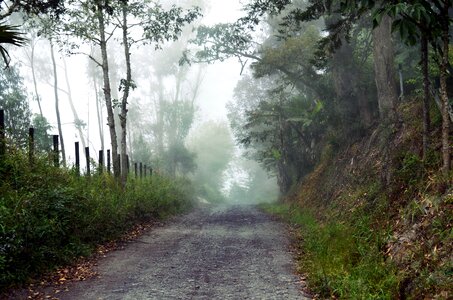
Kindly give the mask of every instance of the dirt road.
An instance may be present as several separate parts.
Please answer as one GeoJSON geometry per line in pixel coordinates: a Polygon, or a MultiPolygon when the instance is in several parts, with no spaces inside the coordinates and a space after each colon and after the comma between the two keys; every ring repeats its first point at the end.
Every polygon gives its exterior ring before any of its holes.
{"type": "Polygon", "coordinates": [[[98,271],[100,276],[84,282],[76,282],[69,285],[68,291],[57,295],[61,299],[306,299],[300,289],[299,280],[293,271],[293,262],[288,249],[288,240],[283,226],[255,208],[248,206],[202,208],[184,216],[178,217],[162,227],[154,229],[123,249],[109,253],[107,257],[99,261],[98,271]]]}

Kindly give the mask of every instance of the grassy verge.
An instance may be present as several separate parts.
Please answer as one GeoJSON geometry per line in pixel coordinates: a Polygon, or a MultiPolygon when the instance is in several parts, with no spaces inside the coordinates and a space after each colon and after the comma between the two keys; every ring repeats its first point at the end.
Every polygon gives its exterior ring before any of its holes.
{"type": "Polygon", "coordinates": [[[373,230],[368,217],[357,217],[349,221],[331,220],[321,222],[315,218],[314,214],[299,207],[285,204],[272,204],[263,206],[267,211],[281,217],[285,220],[297,226],[300,238],[298,244],[301,254],[298,259],[299,268],[308,278],[308,284],[312,291],[322,297],[331,297],[345,299],[394,299],[398,292],[398,280],[395,267],[384,259],[382,251],[386,234],[383,230],[373,230]]]}
{"type": "Polygon", "coordinates": [[[74,170],[50,167],[47,158],[36,158],[32,167],[23,153],[16,153],[0,163],[0,291],[16,283],[24,282],[31,277],[62,264],[68,263],[75,257],[90,254],[96,244],[118,237],[136,223],[153,218],[160,218],[183,211],[191,206],[193,193],[190,184],[183,180],[169,179],[155,175],[141,180],[130,179],[125,189],[121,189],[110,175],[100,174],[89,177],[75,175],[74,170]]]}

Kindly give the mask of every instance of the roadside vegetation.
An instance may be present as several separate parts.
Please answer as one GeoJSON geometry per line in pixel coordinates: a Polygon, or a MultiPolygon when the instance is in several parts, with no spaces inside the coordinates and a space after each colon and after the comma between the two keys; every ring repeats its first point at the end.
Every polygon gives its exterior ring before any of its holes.
{"type": "Polygon", "coordinates": [[[79,176],[75,169],[53,167],[49,162],[47,155],[36,157],[31,167],[27,155],[21,151],[8,154],[0,164],[0,240],[2,241],[0,251],[0,291],[13,284],[27,281],[31,277],[52,269],[63,264],[70,264],[76,257],[89,255],[98,244],[117,238],[137,223],[162,218],[187,210],[192,204],[193,192],[189,181],[155,175],[140,179],[130,178],[125,188],[111,175],[105,172],[101,174],[97,172],[89,176],[79,176]]]}
{"type": "MultiPolygon", "coordinates": [[[[110,134],[114,179],[105,174],[79,178],[73,170],[52,168],[42,156],[30,165],[26,154],[17,150],[0,163],[1,213],[0,275],[3,285],[20,280],[67,259],[87,252],[96,243],[116,236],[135,221],[149,217],[158,217],[180,211],[190,205],[191,184],[178,178],[191,178],[198,197],[209,202],[219,202],[228,199],[266,200],[274,195],[273,187],[278,186],[282,204],[267,207],[299,226],[300,268],[307,276],[310,288],[321,297],[351,299],[451,299],[453,295],[452,237],[453,185],[452,154],[453,89],[452,0],[382,1],[352,0],[250,0],[243,3],[242,16],[234,22],[205,25],[198,19],[209,10],[209,1],[162,1],[68,1],[54,0],[41,4],[28,0],[9,5],[0,0],[0,21],[11,21],[14,12],[23,17],[26,34],[21,34],[14,25],[0,26],[0,33],[10,38],[0,41],[0,52],[7,66],[10,62],[5,44],[27,47],[35,89],[34,98],[41,108],[39,88],[50,75],[54,92],[63,166],[65,155],[60,119],[56,63],[39,63],[33,57],[48,61],[53,49],[77,55],[82,51],[89,59],[88,76],[96,101],[101,149],[105,151],[104,130],[110,134]],[[229,128],[223,123],[207,122],[195,128],[197,105],[207,64],[236,58],[241,77],[227,106],[229,128]],[[167,174],[172,181],[158,175],[140,182],[128,175],[126,159],[118,160],[128,154],[131,162],[142,162],[160,174],[167,174]],[[240,153],[260,166],[232,160],[240,153]],[[34,76],[34,68],[47,71],[45,76],[34,76]],[[275,181],[267,181],[262,170],[274,177],[275,181]],[[34,52],[37,43],[48,50],[34,52]],[[240,149],[234,148],[232,136],[240,149]]],[[[25,149],[32,112],[27,106],[27,93],[18,72],[0,72],[0,104],[9,115],[6,136],[25,149]]],[[[33,117],[44,138],[50,126],[43,111],[33,117]]],[[[74,124],[82,143],[86,125],[73,110],[74,124]]]]}
{"type": "MultiPolygon", "coordinates": [[[[452,225],[453,194],[451,190],[451,176],[446,176],[439,171],[442,159],[438,152],[431,151],[424,163],[415,151],[421,143],[421,124],[413,118],[420,108],[420,104],[410,101],[398,107],[402,113],[403,129],[396,130],[389,136],[385,128],[377,127],[368,135],[346,147],[337,148],[336,139],[331,138],[326,143],[320,162],[311,173],[278,204],[264,205],[265,209],[293,225],[295,235],[299,272],[306,275],[309,287],[313,293],[323,298],[332,297],[343,299],[417,299],[422,298],[447,299],[453,290],[451,246],[453,242],[452,225]],[[381,155],[382,147],[389,144],[393,145],[390,163],[385,164],[381,155]],[[389,178],[389,185],[383,185],[382,177],[389,178]]],[[[440,120],[437,112],[433,109],[434,125],[440,120]]],[[[441,137],[433,135],[433,140],[438,143],[441,137]]]]}
{"type": "Polygon", "coordinates": [[[237,84],[233,99],[227,106],[230,124],[236,141],[247,155],[276,177],[283,206],[271,206],[270,210],[282,211],[285,218],[300,225],[301,271],[307,275],[308,286],[322,298],[359,299],[448,299],[452,297],[452,221],[453,175],[451,166],[453,106],[451,100],[453,96],[451,26],[451,0],[427,1],[324,1],[254,0],[244,5],[244,16],[233,23],[199,27],[191,49],[186,58],[195,62],[238,58],[245,74],[237,84]]]}

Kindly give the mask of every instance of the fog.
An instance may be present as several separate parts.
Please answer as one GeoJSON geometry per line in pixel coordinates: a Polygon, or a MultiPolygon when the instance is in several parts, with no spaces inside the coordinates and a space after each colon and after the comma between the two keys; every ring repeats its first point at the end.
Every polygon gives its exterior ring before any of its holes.
{"type": "MultiPolygon", "coordinates": [[[[241,1],[195,1],[164,1],[163,9],[169,9],[173,3],[188,11],[195,5],[200,7],[202,16],[184,25],[178,38],[146,44],[137,43],[130,46],[132,79],[134,86],[130,89],[127,104],[126,148],[131,162],[141,162],[152,167],[154,171],[169,176],[183,176],[193,181],[201,199],[211,202],[253,203],[275,201],[278,196],[278,189],[274,174],[265,171],[260,164],[244,156],[245,150],[239,146],[231,128],[226,105],[234,101],[234,90],[238,82],[247,71],[235,57],[221,61],[214,61],[210,64],[193,62],[182,65],[178,64],[184,51],[194,46],[189,41],[195,37],[195,30],[201,25],[213,26],[219,23],[234,22],[243,14],[241,1]]],[[[96,44],[87,42],[80,38],[57,35],[53,36],[40,32],[40,19],[34,23],[25,23],[21,15],[12,15],[10,23],[26,27],[28,42],[24,47],[8,47],[11,58],[11,66],[17,69],[23,78],[29,107],[35,124],[40,113],[50,124],[49,135],[60,134],[64,137],[65,154],[68,167],[74,163],[74,144],[77,140],[90,149],[90,155],[97,163],[100,150],[111,149],[107,109],[103,92],[103,71],[94,61],[101,62],[101,53],[96,44]],[[55,105],[58,95],[61,129],[59,133],[55,105]],[[51,53],[51,39],[53,48],[57,76],[54,75],[51,53]]],[[[120,111],[124,89],[125,63],[119,28],[110,39],[107,46],[112,101],[115,106],[116,133],[119,153],[121,142],[120,111]]],[[[132,29],[130,35],[140,35],[132,29]]],[[[132,17],[128,22],[133,23],[136,17],[132,17]]]]}

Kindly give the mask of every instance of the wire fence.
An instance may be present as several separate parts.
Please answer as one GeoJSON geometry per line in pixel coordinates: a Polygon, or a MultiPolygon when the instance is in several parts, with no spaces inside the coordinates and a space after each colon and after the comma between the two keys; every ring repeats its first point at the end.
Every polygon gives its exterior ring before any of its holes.
{"type": "MultiPolygon", "coordinates": [[[[101,173],[105,172],[112,173],[112,163],[111,150],[99,150],[98,161],[96,165],[95,161],[90,156],[90,148],[86,146],[84,150],[85,162],[85,176],[91,176],[92,172],[96,172],[101,173]],[[104,154],[107,162],[105,164],[104,154]]],[[[8,155],[7,150],[7,144],[5,120],[5,111],[0,108],[0,161],[4,159],[8,155]]],[[[61,166],[59,143],[59,135],[52,135],[52,145],[49,156],[55,168],[61,166]]],[[[134,167],[133,171],[136,178],[141,178],[153,175],[153,171],[152,167],[142,163],[143,162],[132,162],[134,167]]],[[[32,165],[36,154],[35,129],[31,127],[28,132],[28,155],[30,163],[32,165]]],[[[81,175],[81,159],[79,142],[75,142],[74,145],[75,161],[73,166],[78,174],[81,175]]],[[[126,158],[127,162],[127,169],[126,171],[129,175],[131,171],[130,169],[131,163],[127,154],[124,158],[118,153],[118,165],[121,166],[121,161],[126,158]]],[[[125,171],[123,170],[119,169],[119,174],[125,171]]]]}

